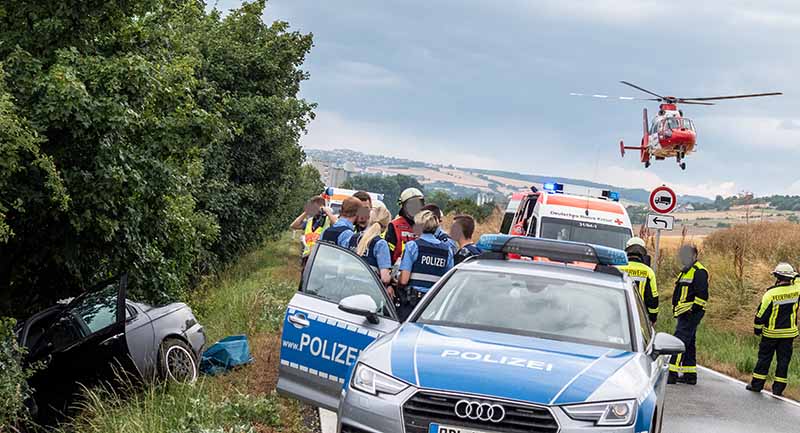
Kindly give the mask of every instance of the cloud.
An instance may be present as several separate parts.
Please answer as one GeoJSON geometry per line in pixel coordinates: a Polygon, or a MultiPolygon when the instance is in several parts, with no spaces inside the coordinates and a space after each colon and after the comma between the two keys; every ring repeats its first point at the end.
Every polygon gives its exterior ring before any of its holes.
{"type": "Polygon", "coordinates": [[[649,190],[661,185],[667,185],[674,189],[678,195],[695,195],[709,198],[713,198],[717,195],[730,196],[737,193],[737,187],[735,182],[731,180],[716,182],[707,182],[696,184],[691,184],[683,182],[668,182],[652,171],[643,169],[632,169],[613,165],[600,167],[597,174],[597,180],[611,185],[629,188],[641,188],[649,190]]]}
{"type": "Polygon", "coordinates": [[[714,147],[721,149],[728,147],[732,144],[740,144],[747,148],[760,149],[777,149],[800,150],[800,122],[790,119],[783,119],[761,116],[705,116],[695,120],[698,127],[698,144],[703,145],[706,141],[706,137],[712,137],[716,143],[714,147]]]}
{"type": "Polygon", "coordinates": [[[329,82],[333,85],[351,87],[398,87],[407,85],[406,80],[400,75],[382,66],[366,62],[342,60],[334,63],[325,75],[319,78],[329,82]]]}

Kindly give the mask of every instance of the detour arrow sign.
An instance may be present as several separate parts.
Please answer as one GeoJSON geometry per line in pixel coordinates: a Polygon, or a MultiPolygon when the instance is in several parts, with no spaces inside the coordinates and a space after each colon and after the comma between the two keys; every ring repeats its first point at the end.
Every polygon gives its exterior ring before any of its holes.
{"type": "Polygon", "coordinates": [[[673,230],[674,224],[674,217],[669,215],[652,214],[648,214],[647,221],[647,227],[651,229],[664,230],[673,230]]]}

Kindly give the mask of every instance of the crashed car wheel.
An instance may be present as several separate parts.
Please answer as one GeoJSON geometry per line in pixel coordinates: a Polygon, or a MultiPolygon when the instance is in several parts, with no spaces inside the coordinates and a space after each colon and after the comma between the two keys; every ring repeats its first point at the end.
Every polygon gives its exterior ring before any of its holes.
{"type": "Polygon", "coordinates": [[[163,380],[170,380],[181,383],[193,383],[198,378],[198,368],[197,361],[191,348],[183,341],[176,339],[166,339],[161,345],[159,353],[159,372],[163,380]]]}

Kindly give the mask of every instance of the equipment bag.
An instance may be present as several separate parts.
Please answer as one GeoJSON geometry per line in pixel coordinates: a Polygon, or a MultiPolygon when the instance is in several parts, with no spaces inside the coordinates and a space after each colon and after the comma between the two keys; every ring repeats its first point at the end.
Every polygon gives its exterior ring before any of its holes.
{"type": "Polygon", "coordinates": [[[250,351],[248,341],[245,335],[227,336],[226,337],[210,346],[202,355],[200,365],[200,369],[204,374],[214,375],[231,370],[235,367],[247,364],[253,361],[250,351]]]}

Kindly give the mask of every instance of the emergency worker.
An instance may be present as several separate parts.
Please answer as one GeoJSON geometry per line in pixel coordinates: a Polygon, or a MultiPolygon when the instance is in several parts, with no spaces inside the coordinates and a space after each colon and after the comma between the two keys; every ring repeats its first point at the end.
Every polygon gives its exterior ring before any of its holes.
{"type": "Polygon", "coordinates": [[[325,206],[325,199],[321,196],[315,196],[308,200],[304,207],[304,211],[293,221],[290,227],[295,230],[303,230],[302,242],[303,248],[301,258],[303,267],[305,266],[309,255],[314,245],[319,239],[324,231],[338,220],[338,216],[334,215],[331,209],[325,206]]]}
{"type": "Polygon", "coordinates": [[[634,237],[628,240],[625,250],[628,258],[628,264],[623,266],[617,266],[620,270],[626,272],[636,284],[639,293],[644,304],[647,309],[649,319],[652,324],[656,323],[659,307],[659,296],[658,292],[655,272],[645,262],[647,255],[646,245],[644,240],[638,237],[634,237]]]}
{"type": "Polygon", "coordinates": [[[680,382],[692,385],[697,384],[696,351],[696,335],[697,329],[704,315],[709,296],[708,287],[709,274],[704,266],[697,261],[698,251],[694,245],[683,245],[679,251],[679,260],[683,268],[677,277],[672,302],[674,316],[677,320],[675,335],[685,344],[685,352],[672,357],[670,361],[668,383],[672,384],[680,382]]]}
{"type": "Polygon", "coordinates": [[[385,238],[389,246],[391,254],[391,260],[394,265],[403,255],[404,247],[406,243],[417,238],[413,230],[414,222],[414,217],[421,209],[424,205],[424,195],[418,188],[406,188],[400,195],[398,202],[400,209],[399,213],[395,219],[390,223],[387,229],[385,238]]]}
{"type": "Polygon", "coordinates": [[[427,210],[431,211],[438,220],[439,226],[434,234],[435,237],[442,242],[447,243],[450,248],[452,253],[455,255],[459,248],[456,241],[453,240],[448,233],[443,230],[442,225],[444,217],[443,212],[439,206],[435,204],[428,204],[423,206],[422,210],[427,210]]]}
{"type": "Polygon", "coordinates": [[[777,363],[772,391],[774,395],[781,396],[786,388],[788,381],[788,370],[792,355],[794,338],[798,336],[797,318],[798,302],[800,295],[800,285],[794,284],[797,274],[792,266],[787,263],[779,263],[772,273],[776,280],[775,284],[766,291],[756,312],[754,323],[754,334],[762,336],[759,348],[757,362],[753,372],[752,382],[745,387],[748,391],[761,392],[765,384],[773,356],[777,358],[777,363]]]}
{"type": "Polygon", "coordinates": [[[448,245],[437,239],[434,235],[438,226],[438,219],[430,210],[422,210],[415,217],[415,226],[419,227],[422,233],[418,239],[410,241],[406,244],[400,267],[400,275],[398,285],[398,295],[400,299],[400,307],[398,313],[403,321],[407,318],[419,301],[428,291],[447,271],[453,267],[453,255],[448,245]]]}
{"type": "Polygon", "coordinates": [[[387,208],[383,206],[374,207],[371,217],[369,226],[365,231],[358,233],[351,237],[350,242],[350,246],[359,256],[363,257],[372,270],[375,271],[381,281],[387,289],[390,298],[394,299],[394,293],[390,285],[391,281],[391,256],[388,244],[381,236],[381,235],[391,221],[391,215],[387,208]]]}
{"type": "Polygon", "coordinates": [[[454,257],[454,264],[458,264],[470,257],[482,254],[482,250],[475,245],[472,238],[475,230],[475,222],[473,217],[469,215],[458,215],[454,217],[454,221],[450,231],[450,234],[453,240],[458,243],[458,249],[454,257]]]}
{"type": "MultiPolygon", "coordinates": [[[[358,191],[352,195],[353,197],[358,198],[364,205],[369,211],[373,208],[373,204],[372,199],[369,193],[365,191],[358,191]]],[[[355,232],[365,231],[369,224],[370,215],[362,212],[359,218],[355,222],[355,232]]]]}
{"type": "Polygon", "coordinates": [[[358,199],[354,197],[346,197],[343,201],[338,221],[322,233],[321,240],[327,242],[333,243],[346,248],[349,246],[349,241],[354,232],[354,224],[361,210],[365,208],[362,202],[358,199]]]}

